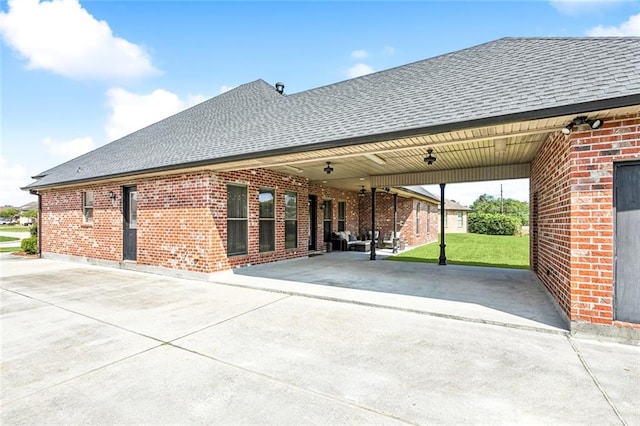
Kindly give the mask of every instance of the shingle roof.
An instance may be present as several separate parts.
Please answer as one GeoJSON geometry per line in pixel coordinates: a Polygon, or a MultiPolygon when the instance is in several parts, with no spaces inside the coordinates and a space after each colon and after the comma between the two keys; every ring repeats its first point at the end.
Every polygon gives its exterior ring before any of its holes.
{"type": "Polygon", "coordinates": [[[440,197],[432,193],[421,186],[408,186],[404,187],[400,187],[411,192],[413,192],[417,194],[422,195],[436,201],[440,201],[440,197]]]}
{"type": "Polygon", "coordinates": [[[384,71],[295,94],[282,96],[271,86],[260,80],[239,87],[40,174],[40,179],[26,188],[31,188],[194,165],[222,162],[283,152],[310,150],[327,146],[353,144],[368,140],[379,140],[383,135],[452,130],[483,122],[494,124],[524,117],[539,118],[550,116],[562,110],[565,115],[584,111],[584,104],[606,101],[606,107],[640,104],[640,38],[506,38],[384,71]]]}
{"type": "Polygon", "coordinates": [[[445,199],[445,210],[450,210],[463,211],[461,210],[467,211],[472,210],[468,207],[460,204],[453,200],[451,200],[445,199]]]}

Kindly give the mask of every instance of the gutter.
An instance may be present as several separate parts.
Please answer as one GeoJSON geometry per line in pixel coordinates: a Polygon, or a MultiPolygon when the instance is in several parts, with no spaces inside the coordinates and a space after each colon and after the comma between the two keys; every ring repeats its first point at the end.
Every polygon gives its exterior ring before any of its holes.
{"type": "MultiPolygon", "coordinates": [[[[63,185],[72,185],[102,180],[129,177],[145,174],[179,170],[198,167],[203,167],[231,162],[266,158],[278,155],[300,153],[318,150],[381,142],[394,139],[457,131],[470,128],[506,124],[511,122],[537,120],[567,115],[575,115],[596,111],[640,105],[640,94],[626,96],[547,108],[456,122],[389,132],[321,142],[293,147],[286,147],[263,151],[246,153],[213,159],[202,160],[134,171],[130,171],[76,180],[65,181],[42,185],[32,184],[20,189],[27,190],[57,187],[63,185]]],[[[44,177],[40,175],[35,177],[44,177]]]]}

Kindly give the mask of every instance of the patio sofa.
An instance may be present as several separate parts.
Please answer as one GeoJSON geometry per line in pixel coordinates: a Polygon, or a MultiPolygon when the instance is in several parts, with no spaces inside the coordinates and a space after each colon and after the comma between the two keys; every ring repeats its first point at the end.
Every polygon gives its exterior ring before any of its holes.
{"type": "Polygon", "coordinates": [[[347,251],[349,250],[351,245],[356,241],[360,241],[357,236],[349,231],[340,231],[332,233],[331,242],[334,250],[347,251]]]}

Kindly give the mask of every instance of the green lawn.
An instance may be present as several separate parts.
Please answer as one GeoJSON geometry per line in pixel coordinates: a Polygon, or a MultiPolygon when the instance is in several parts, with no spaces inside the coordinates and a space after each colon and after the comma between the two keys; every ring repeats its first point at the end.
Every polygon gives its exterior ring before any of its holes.
{"type": "Polygon", "coordinates": [[[0,231],[9,232],[24,232],[28,233],[29,231],[29,226],[15,225],[0,225],[0,231]]]}
{"type": "Polygon", "coordinates": [[[11,237],[0,236],[0,242],[6,242],[19,240],[21,238],[11,237]]]}
{"type": "MultiPolygon", "coordinates": [[[[529,269],[529,236],[496,236],[466,233],[464,234],[447,234],[445,238],[447,264],[499,267],[521,269],[529,269]]],[[[434,242],[405,252],[389,258],[386,260],[398,261],[438,263],[440,251],[439,242],[434,242]]]]}
{"type": "Polygon", "coordinates": [[[4,253],[11,252],[21,251],[21,247],[0,247],[0,253],[4,253]]]}

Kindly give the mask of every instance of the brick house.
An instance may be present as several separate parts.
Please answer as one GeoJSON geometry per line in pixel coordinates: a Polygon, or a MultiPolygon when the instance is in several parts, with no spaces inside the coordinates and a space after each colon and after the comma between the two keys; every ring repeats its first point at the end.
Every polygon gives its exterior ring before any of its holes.
{"type": "Polygon", "coordinates": [[[640,160],[640,38],[507,38],[373,74],[290,95],[259,80],[241,86],[42,173],[26,189],[39,195],[41,255],[157,272],[203,276],[238,266],[305,256],[322,245],[327,232],[343,228],[358,234],[375,227],[384,234],[392,228],[389,206],[396,197],[399,226],[413,245],[435,240],[437,208],[433,199],[406,190],[414,185],[452,183],[503,179],[530,178],[531,268],[551,294],[573,328],[599,330],[606,333],[634,333],[640,330],[640,286],[638,280],[640,160]]]}
{"type": "Polygon", "coordinates": [[[456,201],[445,199],[445,214],[444,221],[446,233],[467,233],[468,218],[468,214],[471,209],[456,202],[456,201]]]}

